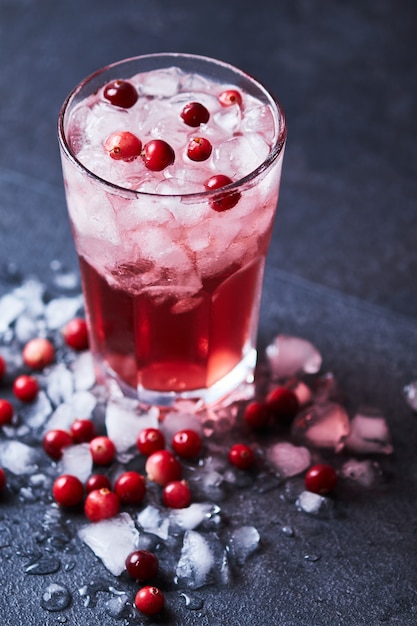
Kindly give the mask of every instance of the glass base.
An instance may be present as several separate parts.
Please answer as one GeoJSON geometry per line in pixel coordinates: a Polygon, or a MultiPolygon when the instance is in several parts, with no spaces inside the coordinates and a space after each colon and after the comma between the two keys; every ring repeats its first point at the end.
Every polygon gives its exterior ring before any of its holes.
{"type": "Polygon", "coordinates": [[[136,389],[121,381],[114,371],[96,357],[95,362],[98,382],[105,385],[111,397],[128,397],[133,398],[146,405],[153,405],[163,407],[170,407],[180,400],[187,400],[196,402],[201,407],[216,404],[229,395],[243,383],[253,383],[257,356],[256,348],[252,348],[238,364],[227,374],[210,387],[179,392],[163,392],[146,389],[140,386],[136,389]]]}

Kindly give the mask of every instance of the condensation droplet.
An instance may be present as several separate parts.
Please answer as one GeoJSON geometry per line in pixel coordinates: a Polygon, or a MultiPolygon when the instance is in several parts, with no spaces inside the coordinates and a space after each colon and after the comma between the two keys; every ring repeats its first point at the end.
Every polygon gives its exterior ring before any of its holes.
{"type": "Polygon", "coordinates": [[[57,583],[52,583],[46,587],[42,594],[41,601],[41,607],[52,612],[64,610],[66,608],[71,604],[72,597],[67,588],[57,583]]]}

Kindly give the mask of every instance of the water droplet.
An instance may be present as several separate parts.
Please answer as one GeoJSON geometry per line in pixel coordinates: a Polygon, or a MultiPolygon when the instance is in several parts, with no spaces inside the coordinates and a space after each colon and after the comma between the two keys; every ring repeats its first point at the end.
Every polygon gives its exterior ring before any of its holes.
{"type": "Polygon", "coordinates": [[[41,600],[41,604],[42,608],[52,612],[56,611],[60,611],[66,608],[70,605],[72,598],[70,593],[67,588],[59,584],[55,583],[52,583],[46,587],[42,594],[41,600]]]}
{"type": "Polygon", "coordinates": [[[203,607],[204,603],[204,601],[201,597],[194,595],[189,595],[185,593],[181,593],[180,595],[184,598],[185,602],[185,607],[190,610],[199,610],[203,607]]]}
{"type": "Polygon", "coordinates": [[[304,560],[306,561],[313,562],[317,562],[319,559],[320,561],[321,555],[319,554],[308,554],[304,555],[304,560]]]}
{"type": "Polygon", "coordinates": [[[54,573],[58,571],[61,565],[60,561],[56,558],[52,556],[45,555],[38,558],[27,565],[26,565],[24,570],[27,574],[36,575],[44,575],[54,573]]]}

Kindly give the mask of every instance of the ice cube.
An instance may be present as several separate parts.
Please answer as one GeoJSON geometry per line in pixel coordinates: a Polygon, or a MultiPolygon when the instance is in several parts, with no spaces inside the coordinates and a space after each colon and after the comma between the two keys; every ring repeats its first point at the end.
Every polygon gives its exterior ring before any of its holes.
{"type": "Polygon", "coordinates": [[[292,425],[291,434],[296,440],[305,445],[321,448],[327,448],[339,452],[344,448],[344,441],[350,431],[350,424],[348,415],[343,406],[333,402],[329,402],[325,404],[314,405],[305,409],[295,417],[292,425]]]}
{"type": "Polygon", "coordinates": [[[87,391],[79,391],[74,393],[71,399],[70,405],[71,405],[74,418],[85,419],[90,419],[97,403],[97,398],[91,393],[87,391]]]}
{"type": "Polygon", "coordinates": [[[378,463],[369,459],[360,461],[355,459],[350,459],[344,463],[340,471],[342,478],[357,484],[362,487],[369,488],[374,486],[380,482],[382,477],[382,472],[378,463]]]}
{"type": "Polygon", "coordinates": [[[220,171],[233,178],[240,178],[254,171],[267,158],[269,151],[269,147],[258,135],[256,143],[251,137],[239,135],[224,141],[216,146],[213,152],[213,163],[215,168],[220,171]]]}
{"type": "Polygon", "coordinates": [[[42,316],[44,313],[45,306],[43,300],[45,291],[45,287],[38,279],[29,279],[24,281],[22,285],[18,287],[14,290],[13,294],[24,302],[25,306],[25,310],[31,317],[36,318],[42,316]]]}
{"type": "Polygon", "coordinates": [[[35,400],[31,403],[21,408],[19,412],[20,416],[26,425],[34,429],[38,428],[44,424],[49,416],[52,414],[52,406],[47,396],[43,390],[40,390],[35,400]]]}
{"type": "Polygon", "coordinates": [[[1,466],[5,469],[16,475],[26,475],[35,473],[38,469],[38,455],[35,449],[25,444],[15,440],[10,440],[5,442],[0,442],[0,452],[1,466]]]}
{"type": "Polygon", "coordinates": [[[333,509],[333,504],[330,498],[314,493],[307,491],[303,491],[296,501],[296,505],[297,509],[314,516],[323,517],[328,517],[331,513],[333,509]]]}
{"type": "Polygon", "coordinates": [[[137,520],[139,524],[144,531],[157,536],[164,540],[168,539],[169,529],[169,519],[167,514],[156,507],[152,505],[149,505],[141,511],[137,516],[137,520]]]}
{"type": "Polygon", "coordinates": [[[218,539],[212,534],[203,535],[193,530],[187,530],[184,535],[181,553],[176,569],[176,575],[179,584],[191,589],[197,589],[214,582],[219,579],[227,576],[226,570],[227,564],[224,551],[219,545],[218,539]]]}
{"type": "Polygon", "coordinates": [[[72,397],[74,387],[73,384],[73,378],[71,373],[63,363],[59,363],[52,367],[47,378],[47,385],[46,389],[49,397],[56,407],[62,402],[70,402],[72,397]]]}
{"type": "Polygon", "coordinates": [[[345,441],[345,447],[352,452],[370,454],[375,453],[388,454],[392,454],[393,448],[390,432],[386,421],[384,417],[374,411],[363,411],[356,414],[353,418],[351,422],[350,432],[345,441]]]}
{"type": "Polygon", "coordinates": [[[170,97],[174,95],[178,92],[181,75],[177,68],[171,68],[158,70],[142,75],[139,85],[139,89],[142,94],[161,98],[166,97],[170,97]]]}
{"type": "Polygon", "coordinates": [[[80,295],[73,297],[64,297],[53,299],[47,304],[45,312],[45,317],[48,328],[52,330],[56,330],[61,328],[75,316],[83,305],[83,297],[80,295]]]}
{"type": "Polygon", "coordinates": [[[23,345],[31,339],[39,336],[39,328],[37,323],[35,319],[25,313],[21,313],[17,319],[15,326],[15,335],[17,340],[23,345]]]}
{"type": "Polygon", "coordinates": [[[241,121],[241,108],[238,106],[232,106],[223,108],[214,114],[213,118],[216,124],[224,131],[231,135],[240,129],[239,128],[241,121]]]}
{"type": "Polygon", "coordinates": [[[220,512],[220,508],[212,503],[202,502],[196,502],[185,508],[171,511],[170,518],[172,523],[184,530],[193,530],[199,526],[202,523],[220,512]]]}
{"type": "Polygon", "coordinates": [[[259,548],[260,540],[260,535],[257,529],[252,526],[241,526],[233,531],[227,545],[230,556],[237,564],[242,565],[248,558],[252,554],[259,548]]]}
{"type": "Polygon", "coordinates": [[[279,335],[274,340],[266,349],[266,353],[269,363],[272,377],[277,380],[288,378],[302,372],[309,374],[315,374],[320,370],[322,361],[321,355],[313,345],[308,341],[304,339],[292,336],[284,335],[279,335]]]}
{"type": "Polygon", "coordinates": [[[109,402],[106,411],[105,422],[108,436],[112,439],[119,453],[125,452],[134,445],[141,430],[149,427],[158,428],[158,422],[159,410],[155,407],[151,407],[147,412],[139,413],[137,401],[126,398],[121,398],[109,402]]]}
{"type": "Polygon", "coordinates": [[[268,447],[266,456],[268,460],[279,472],[282,476],[287,478],[299,474],[308,468],[311,463],[311,453],[306,447],[300,446],[296,446],[288,442],[280,442],[268,447]]]}
{"type": "Polygon", "coordinates": [[[202,428],[201,419],[190,413],[172,411],[167,414],[161,423],[160,427],[164,434],[168,444],[172,441],[173,435],[179,431],[187,429],[195,431],[200,435],[202,435],[202,428]]]}
{"type": "Polygon", "coordinates": [[[73,409],[71,405],[66,403],[61,403],[53,413],[48,421],[47,425],[45,430],[59,429],[64,430],[69,430],[71,425],[74,420],[74,416],[73,409]]]}
{"type": "Polygon", "coordinates": [[[3,333],[7,330],[11,323],[15,321],[21,313],[25,310],[25,305],[23,301],[11,294],[5,294],[0,300],[0,333],[3,333]]]}
{"type": "Polygon", "coordinates": [[[131,552],[137,549],[139,542],[139,533],[135,526],[133,521],[128,513],[122,512],[118,516],[93,523],[87,524],[79,529],[78,534],[81,539],[94,553],[102,561],[104,565],[113,575],[118,576],[125,570],[125,559],[131,552]]]}
{"type": "Polygon", "coordinates": [[[77,391],[86,391],[92,388],[95,383],[95,375],[93,359],[91,352],[85,351],[79,355],[75,361],[71,364],[71,368],[74,379],[74,386],[77,391]]]}
{"type": "Polygon", "coordinates": [[[63,451],[62,457],[58,465],[58,472],[61,474],[70,474],[75,476],[81,480],[84,484],[91,474],[93,466],[92,458],[88,442],[83,444],[73,445],[66,448],[63,451]]]}

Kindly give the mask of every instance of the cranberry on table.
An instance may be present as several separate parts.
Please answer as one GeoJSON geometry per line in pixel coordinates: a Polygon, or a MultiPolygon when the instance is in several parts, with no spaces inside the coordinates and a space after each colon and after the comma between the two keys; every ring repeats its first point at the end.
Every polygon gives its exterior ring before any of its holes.
{"type": "MultiPolygon", "coordinates": [[[[218,212],[222,212],[233,208],[239,201],[241,194],[236,191],[226,191],[214,196],[211,201],[211,207],[218,212]]],[[[233,183],[231,178],[223,174],[216,174],[209,178],[205,183],[205,187],[208,191],[222,188],[233,183]]]]}
{"type": "Polygon", "coordinates": [[[91,440],[89,445],[93,461],[96,465],[109,465],[113,460],[116,454],[116,448],[113,442],[109,437],[105,436],[98,436],[91,440]]]}
{"type": "Polygon", "coordinates": [[[265,401],[268,408],[277,420],[290,421],[295,417],[300,408],[298,399],[295,393],[287,387],[282,386],[274,389],[268,394],[265,401]]]}
{"type": "Polygon", "coordinates": [[[36,399],[39,391],[39,386],[37,380],[33,377],[29,375],[19,375],[15,380],[13,384],[13,392],[18,399],[24,402],[31,402],[36,399]]]}
{"type": "Polygon", "coordinates": [[[0,399],[0,426],[9,425],[12,421],[14,413],[14,408],[12,404],[8,400],[4,399],[0,399]]]}
{"type": "Polygon", "coordinates": [[[79,505],[83,501],[84,495],[84,487],[80,480],[75,476],[67,474],[65,474],[58,477],[55,481],[53,487],[53,495],[55,500],[59,505],[71,507],[79,505]]]}
{"type": "Polygon", "coordinates": [[[110,490],[111,490],[111,484],[110,480],[106,475],[102,474],[92,474],[87,480],[85,486],[86,492],[89,493],[92,491],[97,490],[104,488],[110,490]]]}
{"type": "Polygon", "coordinates": [[[117,494],[106,488],[102,488],[100,489],[89,492],[84,503],[84,511],[87,518],[92,522],[96,522],[113,517],[119,513],[120,509],[120,500],[117,494]]]}
{"type": "Polygon", "coordinates": [[[182,468],[179,462],[169,450],[159,450],[148,457],[145,466],[145,470],[149,480],[156,483],[161,486],[165,486],[169,482],[180,479],[182,474],[182,468]]]}
{"type": "Polygon", "coordinates": [[[109,136],[104,143],[104,149],[108,152],[110,157],[115,160],[132,161],[141,154],[142,146],[141,140],[134,134],[128,131],[118,131],[109,136]]]}
{"type": "Polygon", "coordinates": [[[82,351],[88,349],[89,344],[86,320],[82,318],[74,318],[65,325],[62,332],[64,340],[68,346],[77,351],[82,351]]]}
{"type": "Polygon", "coordinates": [[[55,351],[51,342],[45,338],[34,338],[27,342],[23,349],[22,356],[25,364],[32,369],[40,370],[53,362],[55,357],[55,351]]]}
{"type": "Polygon", "coordinates": [[[42,444],[44,450],[49,457],[56,461],[61,460],[64,448],[68,447],[73,445],[74,441],[70,433],[61,429],[53,429],[46,432],[43,438],[42,444]]]}
{"type": "Polygon", "coordinates": [[[241,107],[242,103],[242,97],[240,92],[236,90],[230,89],[222,92],[218,97],[219,102],[226,107],[231,106],[235,104],[241,107]]]}
{"type": "Polygon", "coordinates": [[[257,401],[251,401],[245,408],[243,415],[243,421],[247,424],[252,428],[256,429],[260,429],[266,427],[270,419],[271,415],[269,410],[265,403],[257,401]]]}
{"type": "Polygon", "coordinates": [[[151,579],[156,576],[159,568],[159,562],[157,557],[151,552],[147,550],[135,550],[127,556],[125,563],[126,570],[131,577],[138,581],[145,581],[151,579]]]}
{"type": "Polygon", "coordinates": [[[148,427],[141,430],[137,438],[136,444],[138,449],[143,455],[148,456],[155,452],[164,448],[165,446],[165,439],[164,435],[161,430],[156,428],[148,427]]]}
{"type": "Polygon", "coordinates": [[[175,153],[172,147],[165,141],[161,139],[154,139],[145,144],[142,153],[142,157],[146,168],[152,171],[161,171],[175,162],[175,153]]]}
{"type": "Polygon", "coordinates": [[[3,468],[0,468],[0,493],[5,489],[6,485],[6,476],[5,472],[3,468]]]}
{"type": "Polygon", "coordinates": [[[237,443],[230,448],[228,457],[231,464],[240,469],[246,470],[251,468],[254,464],[255,460],[254,452],[249,446],[245,444],[237,443]]]}
{"type": "Polygon", "coordinates": [[[210,117],[210,113],[204,105],[198,102],[191,102],[183,107],[180,115],[185,124],[191,127],[196,127],[200,126],[200,124],[208,122],[210,117]]]}
{"type": "Polygon", "coordinates": [[[164,595],[159,588],[152,586],[146,586],[138,591],[135,597],[135,606],[142,614],[150,616],[155,615],[163,610],[165,603],[164,595]]]}
{"type": "Polygon", "coordinates": [[[202,448],[202,440],[200,435],[195,431],[191,429],[185,429],[175,433],[171,443],[172,447],[179,457],[186,459],[190,459],[196,457],[200,452],[202,448]]]}
{"type": "Polygon", "coordinates": [[[144,499],[146,492],[146,480],[144,476],[134,471],[128,471],[121,474],[115,481],[114,490],[119,497],[121,502],[125,504],[140,504],[144,499]]]}
{"type": "Polygon", "coordinates": [[[162,496],[163,504],[167,507],[177,509],[181,509],[189,506],[191,502],[191,492],[187,481],[183,480],[169,482],[163,489],[162,496]]]}
{"type": "Polygon", "coordinates": [[[308,491],[322,495],[330,494],[335,488],[337,483],[337,474],[335,470],[331,465],[325,464],[317,464],[309,468],[309,469],[305,475],[305,486],[308,491]]]}
{"type": "Polygon", "coordinates": [[[187,156],[192,160],[198,162],[207,160],[210,156],[212,152],[212,145],[209,140],[203,137],[193,137],[190,141],[187,148],[187,156]]]}
{"type": "Polygon", "coordinates": [[[136,102],[138,98],[138,93],[133,84],[124,80],[118,79],[109,83],[104,87],[103,94],[104,98],[114,105],[123,108],[131,108],[136,102]]]}
{"type": "Polygon", "coordinates": [[[91,420],[87,419],[75,419],[70,428],[70,433],[72,436],[75,443],[88,443],[97,436],[97,430],[95,424],[91,420]]]}

